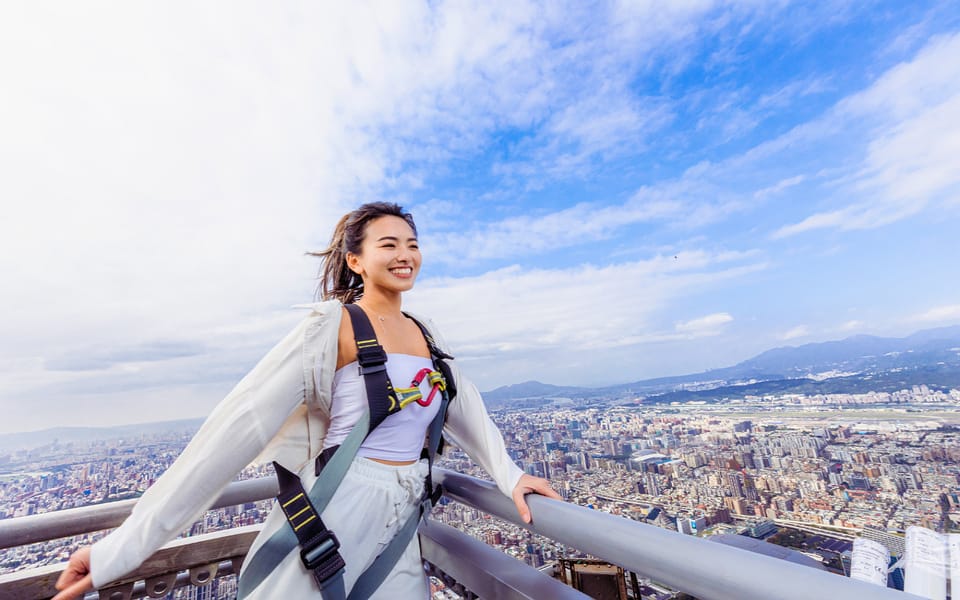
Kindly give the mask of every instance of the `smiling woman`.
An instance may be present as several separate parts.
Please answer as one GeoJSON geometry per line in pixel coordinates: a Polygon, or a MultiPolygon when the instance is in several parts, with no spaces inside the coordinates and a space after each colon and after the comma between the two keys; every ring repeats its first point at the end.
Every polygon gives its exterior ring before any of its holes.
{"type": "Polygon", "coordinates": [[[439,496],[430,479],[430,465],[442,435],[464,450],[492,476],[500,490],[514,501],[522,520],[532,520],[523,495],[533,492],[559,498],[546,480],[525,475],[507,454],[502,437],[488,415],[476,387],[459,372],[429,321],[402,312],[402,294],[412,288],[422,263],[413,217],[396,204],[370,203],[347,214],[338,223],[329,248],[316,254],[323,260],[319,288],[323,302],[315,304],[310,315],[250,372],[213,412],[180,457],[142,497],[125,524],[96,544],[76,551],[58,582],[57,600],[65,600],[124,576],[187,526],[245,466],[256,458],[275,461],[281,495],[245,559],[238,586],[240,598],[371,597],[427,598],[429,590],[420,557],[416,526],[439,496]]]}
{"type": "Polygon", "coordinates": [[[367,256],[371,261],[376,255],[389,261],[397,251],[407,250],[406,260],[396,263],[397,268],[414,268],[409,274],[409,285],[403,291],[410,290],[420,265],[420,257],[416,226],[411,215],[402,211],[398,205],[386,203],[366,204],[342,217],[336,226],[330,246],[324,251],[310,254],[320,257],[324,260],[320,275],[320,295],[324,298],[334,298],[344,303],[354,302],[364,294],[363,270],[361,256],[367,256]],[[362,247],[364,240],[370,240],[365,254],[362,247]],[[376,229],[367,232],[368,225],[376,229]]]}

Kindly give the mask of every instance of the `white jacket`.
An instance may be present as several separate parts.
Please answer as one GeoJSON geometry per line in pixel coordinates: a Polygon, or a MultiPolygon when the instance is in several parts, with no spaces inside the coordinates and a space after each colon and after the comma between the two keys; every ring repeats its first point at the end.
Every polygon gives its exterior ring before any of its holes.
{"type": "MultiPolygon", "coordinates": [[[[339,324],[344,310],[338,300],[314,304],[310,314],[260,361],[215,408],[177,460],[141,497],[130,516],[120,527],[92,546],[91,567],[94,586],[99,588],[133,571],[149,556],[196,520],[245,466],[253,462],[277,461],[294,472],[305,471],[322,447],[329,421],[333,378],[337,364],[339,324]]],[[[461,374],[455,363],[451,362],[458,396],[449,405],[444,435],[491,475],[500,490],[509,497],[523,472],[507,455],[501,433],[491,421],[476,387],[461,374]]],[[[419,318],[441,348],[446,348],[431,321],[419,318]]],[[[261,536],[273,533],[264,529],[261,536]]]]}

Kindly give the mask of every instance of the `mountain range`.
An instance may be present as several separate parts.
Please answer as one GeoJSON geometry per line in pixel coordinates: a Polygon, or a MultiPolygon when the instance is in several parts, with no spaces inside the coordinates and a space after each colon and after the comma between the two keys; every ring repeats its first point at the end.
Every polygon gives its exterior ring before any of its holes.
{"type": "MultiPolygon", "coordinates": [[[[490,408],[541,404],[557,398],[610,400],[644,398],[644,403],[657,403],[696,400],[711,402],[746,396],[779,393],[854,393],[870,391],[895,391],[923,384],[933,389],[960,388],[960,325],[920,331],[904,338],[887,338],[860,334],[842,340],[771,349],[733,366],[686,375],[648,379],[618,385],[596,388],[561,386],[531,381],[500,387],[482,394],[490,408]]],[[[56,440],[62,443],[135,437],[179,429],[195,431],[202,419],[97,428],[67,427],[22,433],[0,434],[0,452],[39,446],[56,440]]]]}
{"type": "Polygon", "coordinates": [[[866,391],[894,391],[921,384],[937,389],[960,387],[960,325],[920,331],[904,338],[893,338],[859,335],[840,340],[771,349],[733,366],[686,375],[642,380],[629,383],[598,388],[558,386],[532,381],[500,387],[482,394],[489,406],[501,406],[522,399],[549,398],[606,398],[646,396],[645,402],[667,402],[689,400],[710,400],[768,393],[856,393],[866,391]]]}

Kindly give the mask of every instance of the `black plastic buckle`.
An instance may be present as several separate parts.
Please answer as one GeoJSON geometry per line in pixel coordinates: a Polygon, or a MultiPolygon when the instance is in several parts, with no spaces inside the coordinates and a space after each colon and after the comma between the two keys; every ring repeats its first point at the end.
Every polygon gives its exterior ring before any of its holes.
{"type": "Polygon", "coordinates": [[[375,364],[367,366],[360,365],[359,370],[359,375],[364,375],[371,374],[383,371],[386,371],[386,365],[381,363],[382,364],[375,364]]]}
{"type": "Polygon", "coordinates": [[[378,345],[358,348],[357,357],[361,374],[372,373],[385,370],[385,364],[387,361],[387,356],[382,346],[378,345]]]}
{"type": "Polygon", "coordinates": [[[322,588],[329,579],[337,574],[345,567],[345,563],[338,551],[340,544],[333,532],[325,529],[321,534],[311,539],[306,547],[302,547],[300,553],[301,560],[306,568],[312,572],[317,582],[322,588]]]}

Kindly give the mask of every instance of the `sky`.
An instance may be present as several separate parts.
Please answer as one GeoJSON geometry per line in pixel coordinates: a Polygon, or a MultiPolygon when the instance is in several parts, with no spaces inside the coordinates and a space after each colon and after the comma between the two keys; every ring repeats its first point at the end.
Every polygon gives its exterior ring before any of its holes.
{"type": "Polygon", "coordinates": [[[957,2],[844,1],[420,2],[22,3],[0,7],[0,415],[0,433],[69,425],[109,425],[203,416],[306,313],[292,306],[314,300],[318,263],[304,252],[325,248],[338,216],[366,201],[402,203],[417,220],[425,264],[404,308],[435,320],[465,371],[484,390],[532,379],[559,385],[599,386],[729,366],[767,349],[866,334],[889,336],[960,323],[960,7],[957,2]]]}

